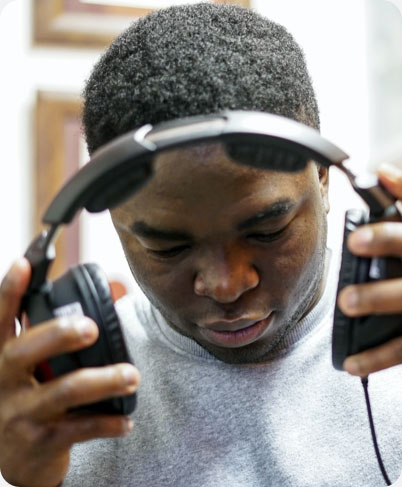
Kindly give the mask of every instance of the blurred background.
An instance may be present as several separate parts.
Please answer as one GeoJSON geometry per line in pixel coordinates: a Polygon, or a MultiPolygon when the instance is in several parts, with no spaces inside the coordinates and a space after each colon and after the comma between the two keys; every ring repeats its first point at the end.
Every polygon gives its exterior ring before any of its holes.
{"type": "MultiPolygon", "coordinates": [[[[80,134],[80,94],[92,67],[113,37],[137,18],[153,9],[191,1],[137,0],[65,0],[0,0],[0,108],[1,161],[0,166],[0,220],[1,236],[0,275],[4,274],[13,260],[22,254],[39,228],[40,215],[63,182],[87,160],[85,145],[80,134]]],[[[321,110],[322,134],[351,155],[351,166],[357,171],[374,170],[380,160],[397,161],[402,153],[401,129],[402,125],[402,17],[396,3],[386,0],[240,0],[231,2],[250,7],[286,27],[304,49],[321,110]]],[[[69,228],[60,239],[54,274],[60,273],[66,266],[82,261],[96,261],[104,268],[110,280],[120,283],[129,291],[134,288],[122,251],[107,214],[91,216],[82,213],[79,222],[69,228]]],[[[331,204],[329,246],[336,247],[339,243],[343,229],[343,213],[347,207],[362,206],[343,177],[334,170],[331,174],[331,204]]]]}

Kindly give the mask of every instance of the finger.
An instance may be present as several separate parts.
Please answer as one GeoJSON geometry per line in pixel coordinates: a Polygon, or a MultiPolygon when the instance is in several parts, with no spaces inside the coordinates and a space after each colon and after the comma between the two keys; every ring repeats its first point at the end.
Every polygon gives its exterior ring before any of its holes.
{"type": "Polygon", "coordinates": [[[364,256],[387,256],[402,257],[402,222],[383,222],[363,226],[351,233],[348,238],[347,243],[350,251],[357,255],[364,256]]]}
{"type": "Polygon", "coordinates": [[[134,427],[134,423],[130,418],[125,416],[103,415],[86,415],[77,417],[71,416],[60,422],[58,430],[60,437],[66,445],[71,445],[75,443],[88,441],[97,438],[108,438],[124,436],[130,433],[134,427]]]}
{"type": "Polygon", "coordinates": [[[46,419],[52,417],[57,417],[64,413],[68,410],[79,406],[91,404],[109,398],[131,394],[137,391],[140,381],[139,371],[132,365],[128,363],[121,363],[109,366],[80,369],[43,384],[35,392],[30,404],[30,412],[34,417],[46,419]]]}
{"type": "Polygon", "coordinates": [[[64,451],[69,448],[75,443],[82,442],[97,438],[101,438],[116,437],[128,434],[133,429],[134,425],[133,421],[127,416],[93,414],[95,415],[85,414],[69,413],[56,420],[49,420],[45,422],[36,421],[31,418],[23,417],[19,416],[13,419],[12,423],[7,427],[7,434],[13,442],[17,438],[27,449],[32,448],[36,449],[30,453],[32,457],[39,455],[43,458],[50,452],[53,456],[59,451],[64,451]]]}
{"type": "Polygon", "coordinates": [[[390,193],[400,200],[402,199],[402,170],[394,165],[387,164],[383,164],[378,168],[377,173],[379,180],[385,187],[390,193]]]}
{"type": "Polygon", "coordinates": [[[18,314],[22,297],[28,285],[30,277],[30,266],[27,260],[23,258],[21,258],[14,263],[3,279],[0,286],[0,350],[7,339],[15,333],[15,318],[18,314]]]}
{"type": "Polygon", "coordinates": [[[349,316],[363,316],[369,314],[389,314],[402,312],[402,279],[391,279],[377,282],[372,282],[364,284],[347,286],[339,293],[338,304],[342,312],[349,316]]]}
{"type": "Polygon", "coordinates": [[[378,347],[370,349],[358,354],[348,357],[344,362],[343,369],[353,375],[364,377],[370,374],[402,363],[402,337],[398,337],[378,347]]]}
{"type": "Polygon", "coordinates": [[[80,316],[78,317],[64,317],[48,321],[43,324],[35,326],[23,333],[17,338],[10,340],[5,344],[0,361],[4,374],[15,375],[17,371],[26,372],[31,373],[32,369],[39,363],[53,356],[81,349],[94,343],[98,337],[99,331],[97,326],[90,318],[80,316]]]}

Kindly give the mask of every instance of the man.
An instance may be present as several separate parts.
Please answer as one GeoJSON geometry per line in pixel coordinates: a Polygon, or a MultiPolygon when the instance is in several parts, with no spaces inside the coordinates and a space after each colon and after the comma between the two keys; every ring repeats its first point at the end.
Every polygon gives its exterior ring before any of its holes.
{"type": "MultiPolygon", "coordinates": [[[[310,162],[304,171],[292,174],[254,169],[235,164],[219,143],[169,151],[156,158],[154,177],[143,189],[111,212],[133,274],[145,295],[123,300],[118,307],[128,344],[141,375],[134,431],[128,418],[89,415],[67,412],[70,407],[138,390],[138,370],[126,364],[96,369],[84,369],[41,385],[32,378],[33,367],[45,357],[86,347],[97,339],[96,327],[89,320],[55,319],[13,338],[14,319],[29,278],[29,265],[23,260],[15,264],[3,282],[0,295],[0,467],[5,478],[19,486],[133,486],[379,486],[382,482],[374,456],[359,380],[347,374],[334,371],[330,363],[330,335],[336,287],[337,257],[326,249],[327,171],[310,162]]],[[[84,125],[90,153],[108,141],[143,124],[229,109],[256,110],[279,114],[319,129],[318,109],[301,50],[283,28],[250,11],[227,5],[200,4],[161,10],[138,21],[114,42],[94,69],[85,89],[84,125]]],[[[389,475],[398,478],[402,462],[402,422],[395,412],[402,401],[401,372],[395,367],[373,377],[371,384],[381,447],[389,475]]],[[[401,312],[401,280],[346,289],[339,299],[342,309],[351,316],[379,311],[401,312]]],[[[402,255],[402,225],[379,224],[361,229],[350,237],[350,249],[363,255],[402,255]]],[[[348,371],[360,376],[401,363],[402,341],[398,339],[376,351],[367,352],[344,363],[348,371]]],[[[402,175],[390,167],[379,174],[382,182],[396,197],[402,197],[402,175]]]]}

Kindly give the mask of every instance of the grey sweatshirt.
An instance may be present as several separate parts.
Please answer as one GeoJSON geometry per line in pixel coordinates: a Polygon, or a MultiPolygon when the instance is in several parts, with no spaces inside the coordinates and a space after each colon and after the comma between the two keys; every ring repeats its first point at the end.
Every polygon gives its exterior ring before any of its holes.
{"type": "MultiPolygon", "coordinates": [[[[126,297],[119,304],[119,312],[132,356],[142,375],[142,382],[138,395],[138,406],[132,416],[136,425],[132,433],[125,438],[96,440],[75,446],[72,451],[71,468],[63,486],[70,487],[172,486],[177,487],[343,487],[352,486],[377,487],[385,485],[378,468],[372,444],[360,380],[333,369],[331,363],[331,329],[337,277],[337,262],[331,262],[324,294],[309,314],[286,336],[266,363],[249,365],[230,365],[217,360],[195,342],[171,329],[157,310],[153,308],[144,296],[126,297]]],[[[395,483],[402,469],[402,375],[400,366],[370,376],[369,388],[380,447],[389,476],[395,483]]]]}

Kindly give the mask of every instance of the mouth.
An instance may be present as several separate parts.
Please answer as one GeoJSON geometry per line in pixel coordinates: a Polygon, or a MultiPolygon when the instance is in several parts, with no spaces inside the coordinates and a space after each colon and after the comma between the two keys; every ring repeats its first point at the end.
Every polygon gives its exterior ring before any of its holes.
{"type": "Polygon", "coordinates": [[[200,333],[205,340],[216,345],[233,348],[247,345],[259,339],[264,333],[271,323],[274,313],[270,313],[266,318],[255,321],[247,321],[243,320],[233,321],[223,321],[212,323],[207,326],[199,327],[200,333]]]}

